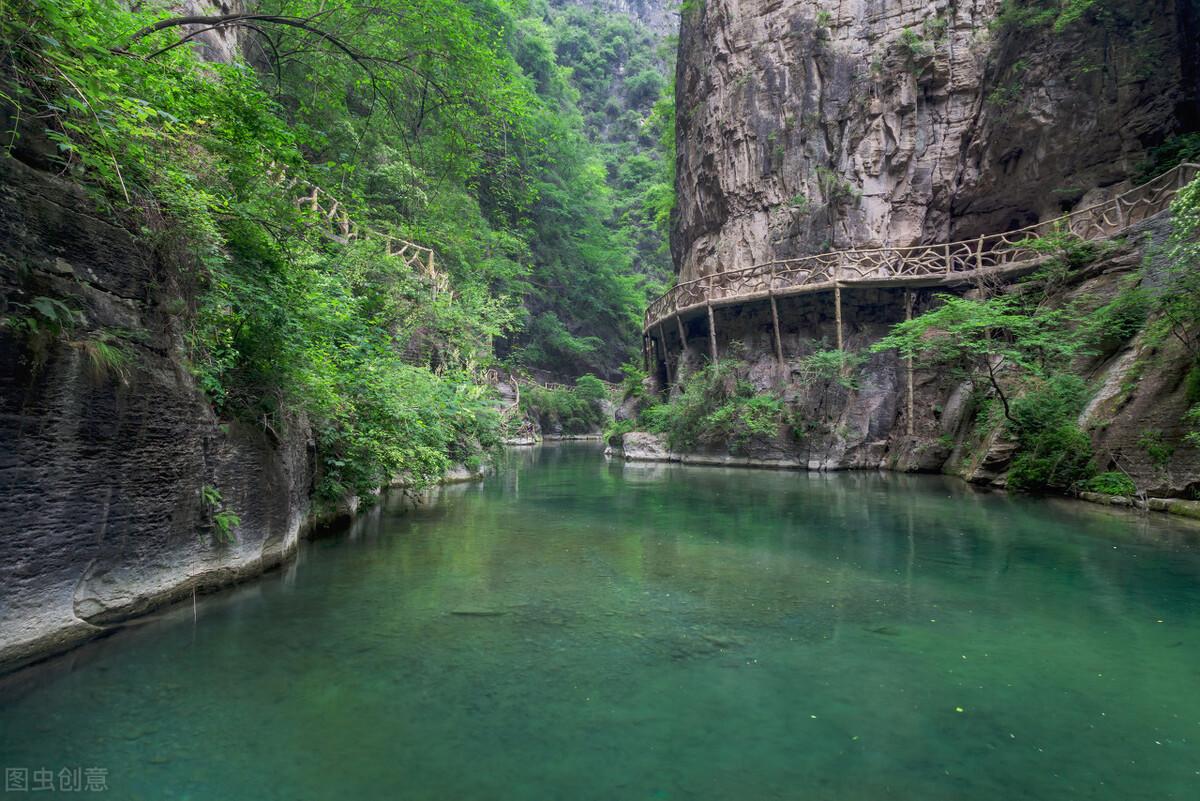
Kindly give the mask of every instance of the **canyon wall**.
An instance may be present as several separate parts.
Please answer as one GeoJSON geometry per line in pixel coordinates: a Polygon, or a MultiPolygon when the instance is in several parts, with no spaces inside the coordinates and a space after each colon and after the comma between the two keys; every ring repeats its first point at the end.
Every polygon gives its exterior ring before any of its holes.
{"type": "Polygon", "coordinates": [[[1096,0],[1092,11],[1069,24],[1000,24],[998,14],[1027,4],[992,0],[707,0],[689,5],[682,15],[677,80],[678,208],[671,240],[680,280],[783,258],[854,246],[918,244],[998,232],[1053,217],[1127,187],[1149,148],[1198,125],[1196,82],[1196,8],[1189,0],[1096,0]]]}
{"type": "Polygon", "coordinates": [[[255,428],[218,421],[187,368],[185,341],[189,287],[185,262],[154,250],[137,225],[99,207],[77,184],[59,178],[39,154],[49,151],[27,130],[10,158],[0,158],[0,310],[10,323],[0,327],[0,566],[0,669],[60,650],[156,605],[268,569],[293,550],[307,514],[313,456],[302,420],[274,438],[255,428]],[[218,489],[223,507],[241,517],[232,538],[222,536],[202,488],[218,489]],[[63,305],[47,307],[66,322],[57,333],[41,310],[50,298],[63,305]],[[127,362],[106,357],[104,347],[119,347],[127,362]],[[36,332],[12,323],[31,320],[36,332]]]}

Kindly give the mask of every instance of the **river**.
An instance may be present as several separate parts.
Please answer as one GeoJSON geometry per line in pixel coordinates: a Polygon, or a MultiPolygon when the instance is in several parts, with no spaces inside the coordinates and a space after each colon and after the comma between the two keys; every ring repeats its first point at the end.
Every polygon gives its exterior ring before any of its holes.
{"type": "Polygon", "coordinates": [[[507,453],[497,475],[478,485],[444,488],[416,511],[388,502],[337,536],[305,542],[293,564],[262,579],[173,608],[154,619],[0,681],[0,767],[28,772],[86,769],[120,799],[425,799],[443,801],[530,799],[662,799],[868,801],[1154,800],[1200,798],[1200,533],[1192,524],[1073,503],[980,493],[950,479],[870,473],[814,474],[607,462],[593,444],[563,444],[507,453]]]}

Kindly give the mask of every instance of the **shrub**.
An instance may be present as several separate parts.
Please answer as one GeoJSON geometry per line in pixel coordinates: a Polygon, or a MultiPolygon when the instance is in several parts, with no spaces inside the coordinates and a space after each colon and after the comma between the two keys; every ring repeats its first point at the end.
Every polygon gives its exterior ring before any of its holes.
{"type": "Polygon", "coordinates": [[[561,429],[564,434],[572,435],[587,434],[595,431],[604,425],[606,418],[602,403],[607,397],[607,387],[593,375],[586,375],[577,379],[575,388],[549,388],[536,385],[531,385],[522,389],[520,407],[525,416],[537,420],[543,430],[561,429]]]}
{"type": "Polygon", "coordinates": [[[627,362],[620,367],[623,377],[621,383],[624,397],[641,398],[645,391],[644,383],[648,376],[641,366],[634,362],[627,362]]]}
{"type": "Polygon", "coordinates": [[[682,393],[670,403],[651,406],[642,412],[638,422],[643,429],[666,436],[672,449],[687,450],[701,445],[726,446],[733,452],[744,450],[752,441],[770,439],[777,435],[784,421],[786,411],[782,400],[770,395],[757,395],[750,384],[737,378],[738,371],[745,367],[741,363],[729,360],[716,365],[710,365],[684,380],[682,393]]]}
{"type": "Polygon", "coordinates": [[[1175,450],[1174,446],[1167,442],[1162,431],[1158,430],[1147,430],[1142,433],[1138,441],[1138,445],[1147,455],[1158,469],[1165,469],[1175,450]]]}
{"type": "Polygon", "coordinates": [[[1130,286],[1125,288],[1110,302],[1096,309],[1082,321],[1080,333],[1088,341],[1109,351],[1127,342],[1142,330],[1145,325],[1151,309],[1152,299],[1146,289],[1140,286],[1130,286]]]}
{"type": "Polygon", "coordinates": [[[1095,476],[1083,483],[1082,490],[1115,496],[1133,496],[1137,494],[1137,487],[1128,476],[1120,472],[1110,471],[1095,476]]]}
{"type": "Polygon", "coordinates": [[[1085,382],[1077,376],[1068,374],[1056,374],[1010,402],[1011,417],[1010,428],[1023,445],[1032,446],[1037,438],[1046,432],[1060,427],[1076,419],[1086,404],[1088,392],[1085,382]]]}
{"type": "Polygon", "coordinates": [[[1090,438],[1074,424],[1063,424],[1049,430],[1041,432],[1022,448],[1014,460],[1008,474],[1008,485],[1011,489],[1030,491],[1047,489],[1065,491],[1090,478],[1096,472],[1092,462],[1092,450],[1090,438]]]}
{"type": "Polygon", "coordinates": [[[822,350],[805,357],[800,361],[797,371],[802,382],[806,383],[835,380],[842,386],[848,389],[858,389],[858,371],[867,359],[867,355],[856,352],[833,350],[822,350]]]}
{"type": "Polygon", "coordinates": [[[1009,428],[1017,439],[1019,448],[1008,475],[1009,487],[1019,490],[1068,490],[1095,475],[1091,440],[1077,425],[1075,421],[1087,400],[1087,388],[1082,379],[1067,373],[1053,376],[1011,402],[1009,428]]]}
{"type": "Polygon", "coordinates": [[[616,446],[620,445],[625,434],[635,430],[637,426],[636,422],[632,420],[626,420],[618,421],[614,420],[605,430],[603,435],[605,442],[609,445],[616,446]]]}

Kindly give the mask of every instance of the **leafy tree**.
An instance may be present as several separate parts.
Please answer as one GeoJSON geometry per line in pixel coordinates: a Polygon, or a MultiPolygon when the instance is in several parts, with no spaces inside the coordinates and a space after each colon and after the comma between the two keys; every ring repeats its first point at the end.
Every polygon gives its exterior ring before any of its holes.
{"type": "Polygon", "coordinates": [[[1044,378],[1063,367],[1084,349],[1084,344],[1070,332],[1078,317],[1070,310],[1029,305],[1018,293],[981,300],[939,294],[936,308],[911,320],[897,324],[890,334],[872,347],[873,352],[896,349],[903,355],[946,369],[974,383],[989,387],[1000,401],[1007,421],[1016,423],[1011,404],[1012,384],[1003,379],[1008,375],[1017,382],[1027,378],[1044,378]]]}

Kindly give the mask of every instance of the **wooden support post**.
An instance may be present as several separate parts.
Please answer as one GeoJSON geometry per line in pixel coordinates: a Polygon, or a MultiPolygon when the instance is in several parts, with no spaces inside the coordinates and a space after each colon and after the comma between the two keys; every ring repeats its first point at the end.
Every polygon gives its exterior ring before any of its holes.
{"type": "Polygon", "coordinates": [[[843,322],[842,305],[840,283],[835,283],[834,290],[837,349],[840,353],[844,348],[843,322]]]}
{"type": "Polygon", "coordinates": [[[680,316],[676,313],[675,318],[680,339],[680,348],[678,360],[676,366],[675,375],[676,383],[681,379],[681,371],[683,367],[683,361],[686,350],[686,332],[681,320],[680,316]]]}
{"type": "Polygon", "coordinates": [[[658,326],[658,331],[659,335],[658,339],[662,353],[662,359],[667,378],[668,385],[673,384],[674,380],[672,374],[669,358],[669,352],[661,322],[658,326]]]}
{"type": "MultiPolygon", "coordinates": [[[[910,438],[914,435],[914,389],[913,366],[913,358],[910,353],[906,358],[907,400],[907,433],[910,438]]],[[[914,298],[911,291],[906,290],[905,295],[906,322],[912,319],[914,298]]]]}
{"type": "Polygon", "coordinates": [[[775,353],[778,365],[781,372],[784,368],[784,362],[781,338],[781,333],[776,299],[772,288],[770,295],[770,300],[772,316],[775,353]]]}
{"type": "Polygon", "coordinates": [[[977,241],[976,250],[976,269],[982,269],[983,266],[982,253],[984,238],[982,234],[977,241]]]}
{"type": "Polygon", "coordinates": [[[711,303],[706,303],[706,307],[709,329],[710,351],[711,360],[714,365],[718,363],[717,341],[715,330],[715,319],[711,303]]]}
{"type": "Polygon", "coordinates": [[[649,364],[649,354],[647,338],[645,334],[643,336],[643,342],[642,351],[644,372],[648,374],[650,369],[649,364]]]}

